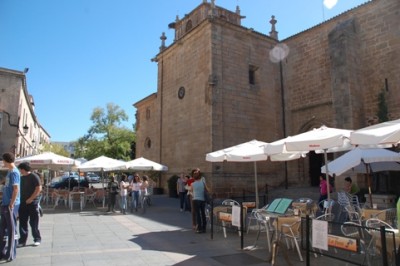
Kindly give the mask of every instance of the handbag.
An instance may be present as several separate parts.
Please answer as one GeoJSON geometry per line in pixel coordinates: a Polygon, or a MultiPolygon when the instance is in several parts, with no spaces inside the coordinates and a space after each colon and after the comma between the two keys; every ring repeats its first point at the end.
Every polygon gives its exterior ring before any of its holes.
{"type": "Polygon", "coordinates": [[[204,181],[203,180],[204,188],[204,199],[206,203],[210,203],[212,200],[212,198],[208,190],[204,181]]]}

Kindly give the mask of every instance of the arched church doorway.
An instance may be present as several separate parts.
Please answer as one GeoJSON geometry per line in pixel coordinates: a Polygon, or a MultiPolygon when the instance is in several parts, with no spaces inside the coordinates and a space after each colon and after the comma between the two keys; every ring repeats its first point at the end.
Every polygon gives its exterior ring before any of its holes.
{"type": "Polygon", "coordinates": [[[321,174],[321,168],[324,164],[324,161],[323,154],[318,154],[313,151],[310,151],[309,154],[309,173],[311,184],[311,186],[319,186],[320,181],[319,178],[321,174]]]}

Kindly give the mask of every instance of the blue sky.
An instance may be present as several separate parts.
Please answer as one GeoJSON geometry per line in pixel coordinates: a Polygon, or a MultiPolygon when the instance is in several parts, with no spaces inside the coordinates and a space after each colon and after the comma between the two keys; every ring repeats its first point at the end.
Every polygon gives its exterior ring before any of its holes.
{"type": "MultiPolygon", "coordinates": [[[[157,91],[157,65],[149,60],[159,52],[161,32],[165,32],[167,37],[166,44],[170,45],[173,40],[173,30],[168,29],[168,24],[174,21],[177,14],[181,18],[204,1],[201,0],[13,0],[0,0],[0,67],[22,71],[28,66],[27,80],[28,92],[35,98],[36,114],[39,121],[51,136],[52,141],[73,141],[84,135],[92,124],[90,117],[94,108],[99,107],[105,108],[109,102],[119,105],[129,116],[129,122],[124,125],[130,129],[135,120],[135,109],[132,104],[157,91]]],[[[279,39],[284,39],[316,25],[358,5],[368,2],[367,0],[338,0],[335,6],[329,9],[323,4],[323,0],[216,0],[217,5],[233,11],[239,6],[244,17],[241,24],[264,34],[269,34],[271,14],[277,18],[276,29],[279,33],[279,39]]]]}

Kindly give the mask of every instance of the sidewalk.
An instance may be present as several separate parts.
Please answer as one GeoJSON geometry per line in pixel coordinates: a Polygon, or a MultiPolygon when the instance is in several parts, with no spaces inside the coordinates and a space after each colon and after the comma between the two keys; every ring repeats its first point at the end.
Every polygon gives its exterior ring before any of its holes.
{"type": "MultiPolygon", "coordinates": [[[[77,208],[72,211],[62,206],[58,206],[56,210],[43,206],[45,211],[40,224],[42,243],[39,247],[33,247],[32,239],[29,235],[27,247],[17,249],[17,259],[7,265],[67,265],[71,266],[132,265],[188,265],[192,266],[203,265],[229,266],[244,265],[269,265],[270,254],[267,249],[265,234],[261,235],[256,248],[249,251],[241,250],[240,238],[237,233],[232,231],[228,233],[228,237],[224,238],[221,229],[215,228],[213,240],[209,231],[205,234],[195,234],[191,228],[191,213],[180,212],[178,199],[170,198],[165,195],[154,195],[153,200],[153,205],[147,209],[146,214],[138,213],[123,215],[119,213],[106,213],[102,207],[87,209],[80,213],[77,208]]],[[[295,250],[288,250],[284,246],[279,249],[276,265],[306,265],[300,261],[295,250]]],[[[276,192],[280,197],[300,194],[315,190],[315,188],[295,188],[276,192]]],[[[311,256],[312,265],[337,265],[342,263],[322,257],[316,258],[311,256]]],[[[244,247],[252,246],[255,242],[256,233],[252,231],[244,236],[244,247]]]]}

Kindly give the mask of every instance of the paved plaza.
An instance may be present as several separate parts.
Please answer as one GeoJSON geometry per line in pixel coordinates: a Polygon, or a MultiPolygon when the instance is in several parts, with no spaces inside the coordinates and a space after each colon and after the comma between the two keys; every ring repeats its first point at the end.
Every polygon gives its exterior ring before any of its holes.
{"type": "MultiPolygon", "coordinates": [[[[188,265],[192,266],[205,265],[233,266],[238,265],[270,265],[269,261],[271,256],[267,249],[265,234],[262,234],[255,248],[248,250],[242,250],[240,238],[236,232],[228,231],[228,237],[224,238],[221,229],[215,228],[213,240],[209,231],[205,234],[195,234],[191,228],[191,215],[187,212],[180,212],[178,199],[169,197],[165,195],[154,195],[153,204],[144,214],[138,213],[123,215],[118,212],[114,213],[107,213],[100,203],[96,208],[89,206],[80,213],[78,206],[73,211],[63,206],[58,206],[55,210],[50,206],[44,206],[45,212],[40,225],[42,236],[42,244],[38,247],[34,247],[31,235],[28,239],[27,247],[17,249],[17,259],[7,265],[66,265],[70,266],[133,265],[188,265]]],[[[279,249],[276,265],[305,265],[305,262],[300,262],[296,252],[283,247],[279,249]]],[[[276,191],[282,198],[284,191],[288,197],[304,193],[311,197],[318,196],[318,188],[292,188],[292,189],[276,191]]],[[[332,261],[327,258],[311,256],[311,265],[345,265],[341,261],[332,261]]],[[[244,235],[244,248],[255,245],[256,231],[251,231],[244,235]]],[[[272,190],[269,196],[274,197],[272,190]]]]}

